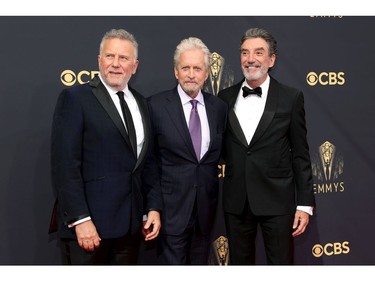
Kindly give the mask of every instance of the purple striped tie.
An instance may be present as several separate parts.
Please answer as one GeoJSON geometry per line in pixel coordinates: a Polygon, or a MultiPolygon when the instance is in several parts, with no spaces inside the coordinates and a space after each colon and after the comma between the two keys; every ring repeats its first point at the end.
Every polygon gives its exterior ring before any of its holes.
{"type": "Polygon", "coordinates": [[[202,137],[201,134],[201,125],[197,107],[198,100],[189,100],[192,105],[192,109],[190,114],[189,125],[189,130],[193,144],[196,155],[198,160],[200,160],[201,146],[202,137]]]}

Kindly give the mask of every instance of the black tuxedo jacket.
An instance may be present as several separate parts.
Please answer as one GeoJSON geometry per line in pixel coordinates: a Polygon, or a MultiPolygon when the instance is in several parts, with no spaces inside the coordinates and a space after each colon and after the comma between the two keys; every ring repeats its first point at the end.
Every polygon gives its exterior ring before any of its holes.
{"type": "Polygon", "coordinates": [[[248,199],[251,210],[256,215],[280,215],[294,213],[296,209],[296,205],[311,206],[315,205],[313,189],[310,156],[307,142],[303,92],[282,84],[271,77],[265,109],[251,142],[248,144],[236,115],[233,109],[243,81],[219,92],[219,96],[227,103],[229,108],[227,128],[224,140],[223,157],[225,164],[225,176],[223,184],[223,207],[225,212],[240,214],[244,208],[246,197],[248,199]]]}
{"type": "Polygon", "coordinates": [[[134,233],[140,230],[143,214],[147,208],[161,209],[161,198],[153,189],[142,186],[142,174],[146,157],[149,151],[150,143],[150,122],[147,104],[147,100],[136,91],[130,88],[138,104],[142,117],[145,133],[145,141],[138,160],[133,152],[122,120],[108,92],[98,77],[94,77],[89,83],[66,89],[59,95],[53,118],[51,149],[52,180],[57,196],[56,217],[59,234],[61,238],[76,238],[74,230],[66,225],[90,215],[102,239],[115,238],[123,236],[130,230],[134,233]],[[148,202],[145,207],[143,201],[148,202]]]}
{"type": "Polygon", "coordinates": [[[173,235],[181,234],[187,226],[192,213],[195,201],[197,202],[197,214],[201,229],[204,234],[208,234],[212,228],[216,212],[218,199],[218,167],[227,115],[227,106],[223,101],[208,93],[203,93],[210,130],[210,144],[207,153],[198,161],[196,157],[179,95],[176,87],[171,90],[154,95],[149,98],[150,113],[154,131],[155,157],[158,164],[147,179],[157,179],[161,187],[163,200],[162,221],[162,233],[173,235]]]}

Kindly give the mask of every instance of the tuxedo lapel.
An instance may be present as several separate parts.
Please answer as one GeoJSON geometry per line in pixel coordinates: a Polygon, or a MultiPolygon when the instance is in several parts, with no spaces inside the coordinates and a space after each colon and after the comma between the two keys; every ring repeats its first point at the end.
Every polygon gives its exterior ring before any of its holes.
{"type": "Polygon", "coordinates": [[[230,125],[229,128],[240,142],[245,146],[247,147],[248,145],[246,138],[240,124],[238,119],[235,113],[233,108],[230,108],[228,114],[228,121],[230,125]]]}
{"type": "Polygon", "coordinates": [[[271,79],[266,103],[264,112],[261,118],[257,128],[252,139],[250,143],[250,146],[257,142],[257,141],[264,133],[270,124],[275,114],[277,108],[279,93],[276,83],[271,79]]]}
{"type": "Polygon", "coordinates": [[[149,137],[150,131],[150,123],[147,105],[143,100],[143,97],[142,97],[134,90],[129,87],[135,98],[139,108],[142,119],[144,132],[144,142],[142,148],[142,149],[136,163],[134,170],[138,167],[144,158],[147,152],[149,146],[149,142],[150,136],[149,137]]]}
{"type": "Polygon", "coordinates": [[[128,136],[123,122],[110,96],[103,83],[102,84],[100,80],[97,76],[92,80],[90,81],[90,85],[94,87],[92,91],[95,96],[103,107],[114,123],[115,125],[118,129],[128,145],[131,147],[130,141],[128,136]]]}
{"type": "MultiPolygon", "coordinates": [[[[211,151],[212,149],[212,145],[213,143],[212,138],[216,136],[216,132],[215,130],[217,127],[217,122],[216,115],[217,117],[216,109],[213,104],[212,101],[212,95],[207,93],[202,92],[204,98],[206,110],[207,118],[209,126],[210,134],[210,142],[209,146],[208,151],[211,151]]],[[[202,160],[206,157],[207,153],[205,153],[202,158],[201,160],[202,160]]]]}
{"type": "Polygon", "coordinates": [[[243,82],[242,80],[241,82],[236,85],[233,89],[230,99],[228,103],[229,107],[228,114],[228,127],[240,142],[247,148],[248,144],[245,136],[238,119],[237,116],[234,111],[234,107],[237,99],[240,88],[243,82]]]}

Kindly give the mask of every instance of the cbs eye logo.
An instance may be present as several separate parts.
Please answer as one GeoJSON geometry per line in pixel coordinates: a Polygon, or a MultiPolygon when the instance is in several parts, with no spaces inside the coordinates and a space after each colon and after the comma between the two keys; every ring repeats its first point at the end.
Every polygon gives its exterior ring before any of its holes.
{"type": "Polygon", "coordinates": [[[347,254],[350,252],[349,243],[348,241],[345,241],[341,243],[340,242],[328,243],[324,245],[317,244],[313,246],[312,251],[313,256],[317,258],[322,256],[323,255],[330,256],[334,255],[347,254]]]}
{"type": "Polygon", "coordinates": [[[318,74],[314,72],[309,72],[306,77],[307,82],[310,86],[314,86],[319,83],[319,84],[324,86],[327,85],[342,85],[345,83],[344,72],[323,72],[319,74],[318,74]]]}
{"type": "Polygon", "coordinates": [[[83,70],[79,72],[76,74],[71,70],[66,70],[61,73],[60,78],[61,82],[66,86],[72,86],[78,82],[80,84],[84,84],[90,81],[95,75],[99,73],[99,71],[89,71],[83,70]]]}

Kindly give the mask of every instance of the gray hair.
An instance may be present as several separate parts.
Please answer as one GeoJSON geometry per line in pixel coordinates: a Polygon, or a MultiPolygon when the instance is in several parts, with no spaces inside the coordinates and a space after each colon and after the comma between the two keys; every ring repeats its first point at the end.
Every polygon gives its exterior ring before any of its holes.
{"type": "Polygon", "coordinates": [[[246,31],[242,37],[240,43],[240,47],[247,39],[254,38],[260,38],[264,39],[267,43],[269,48],[269,56],[276,55],[277,55],[278,51],[277,42],[273,36],[272,34],[265,30],[260,28],[251,28],[246,31]]]}
{"type": "Polygon", "coordinates": [[[178,65],[180,61],[180,57],[182,53],[186,51],[195,49],[199,49],[203,52],[204,56],[205,63],[206,69],[209,69],[210,65],[211,52],[210,51],[206,45],[198,38],[194,37],[190,37],[188,38],[183,40],[178,44],[174,53],[174,67],[176,68],[178,65]]]}
{"type": "Polygon", "coordinates": [[[134,47],[135,53],[135,59],[139,58],[138,57],[138,44],[133,34],[123,29],[111,29],[111,30],[105,33],[101,41],[100,46],[99,52],[101,55],[103,47],[106,40],[116,38],[124,40],[129,40],[127,41],[131,42],[134,47]]]}

